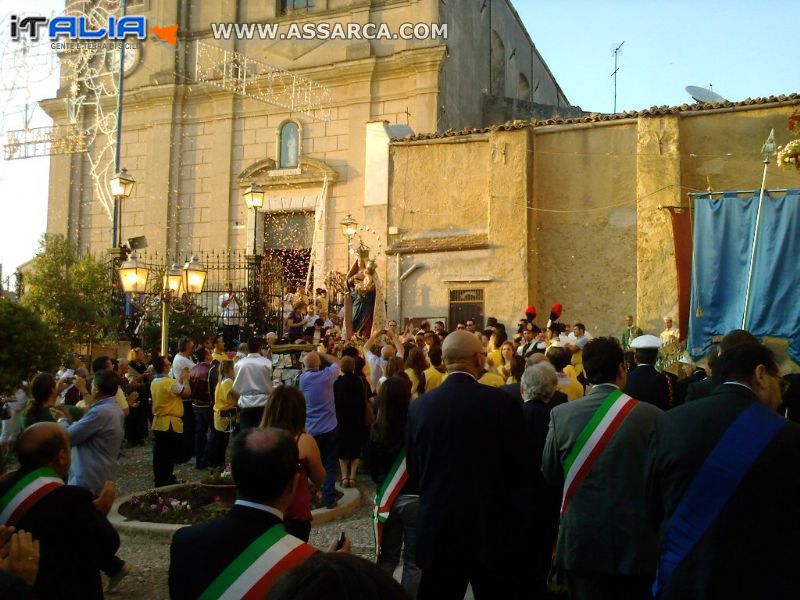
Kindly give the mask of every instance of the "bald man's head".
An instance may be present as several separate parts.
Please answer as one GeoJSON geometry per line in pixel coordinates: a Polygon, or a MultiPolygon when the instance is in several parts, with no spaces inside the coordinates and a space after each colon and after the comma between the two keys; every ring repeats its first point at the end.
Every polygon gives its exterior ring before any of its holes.
{"type": "Polygon", "coordinates": [[[297,473],[299,457],[297,446],[292,435],[284,430],[275,428],[245,429],[233,441],[231,452],[231,465],[233,477],[236,483],[239,497],[250,501],[268,504],[283,511],[291,501],[293,493],[293,481],[297,473]]]}
{"type": "Polygon", "coordinates": [[[443,357],[448,371],[461,370],[466,371],[477,377],[482,376],[484,361],[483,348],[479,339],[473,334],[466,331],[457,330],[446,337],[442,346],[443,357]]]}
{"type": "Polygon", "coordinates": [[[312,351],[305,356],[304,360],[304,364],[307,369],[312,370],[318,370],[320,367],[320,357],[318,352],[312,351]]]}
{"type": "Polygon", "coordinates": [[[70,447],[69,438],[65,429],[56,423],[50,422],[40,422],[30,426],[18,437],[17,450],[21,472],[29,472],[42,467],[51,467],[63,477],[68,474],[70,463],[70,447]]]}
{"type": "Polygon", "coordinates": [[[383,359],[388,360],[392,359],[396,353],[396,349],[393,345],[387,344],[382,347],[381,351],[381,355],[383,359]]]}

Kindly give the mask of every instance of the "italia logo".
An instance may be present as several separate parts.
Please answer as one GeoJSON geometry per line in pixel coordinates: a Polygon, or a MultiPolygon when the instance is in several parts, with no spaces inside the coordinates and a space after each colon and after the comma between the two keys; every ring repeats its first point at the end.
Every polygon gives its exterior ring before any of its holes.
{"type": "MultiPolygon", "coordinates": [[[[17,15],[10,15],[10,32],[12,40],[20,40],[24,33],[30,39],[35,41],[39,40],[42,30],[46,31],[47,38],[54,41],[60,38],[90,41],[105,39],[110,40],[122,40],[133,38],[140,40],[146,39],[148,31],[146,17],[139,15],[134,15],[121,17],[109,16],[106,27],[92,28],[88,18],[82,15],[57,16],[50,19],[43,16],[33,16],[21,17],[17,15]]],[[[178,24],[166,27],[154,26],[148,30],[163,41],[173,45],[177,44],[178,24]]]]}

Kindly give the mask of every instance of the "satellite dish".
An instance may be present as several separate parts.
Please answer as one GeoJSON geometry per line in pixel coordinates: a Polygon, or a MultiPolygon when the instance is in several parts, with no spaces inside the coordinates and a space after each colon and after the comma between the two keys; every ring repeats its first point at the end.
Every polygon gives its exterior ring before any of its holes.
{"type": "Polygon", "coordinates": [[[697,86],[688,86],[684,89],[695,101],[703,103],[710,102],[723,102],[727,100],[711,90],[697,86]]]}

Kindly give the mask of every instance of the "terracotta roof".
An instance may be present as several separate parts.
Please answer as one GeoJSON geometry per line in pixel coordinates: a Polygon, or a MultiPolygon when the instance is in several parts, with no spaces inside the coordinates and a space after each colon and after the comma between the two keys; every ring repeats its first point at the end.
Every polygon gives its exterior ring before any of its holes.
{"type": "Polygon", "coordinates": [[[529,127],[536,127],[612,121],[616,120],[667,115],[688,112],[706,111],[729,108],[757,105],[764,105],[787,102],[794,102],[800,104],[800,93],[793,93],[788,95],[773,96],[752,99],[750,98],[737,102],[724,101],[703,103],[685,104],[678,106],[654,106],[648,109],[613,114],[599,113],[593,113],[582,117],[572,118],[555,118],[544,120],[531,119],[527,120],[515,120],[504,123],[481,128],[466,128],[456,131],[451,129],[441,133],[422,133],[395,139],[392,141],[414,141],[445,138],[466,135],[487,133],[493,131],[508,131],[522,129],[529,127]]]}
{"type": "Polygon", "coordinates": [[[422,238],[410,240],[399,240],[391,244],[385,253],[389,254],[412,254],[466,250],[483,249],[489,246],[487,233],[476,234],[427,238],[422,238]]]}

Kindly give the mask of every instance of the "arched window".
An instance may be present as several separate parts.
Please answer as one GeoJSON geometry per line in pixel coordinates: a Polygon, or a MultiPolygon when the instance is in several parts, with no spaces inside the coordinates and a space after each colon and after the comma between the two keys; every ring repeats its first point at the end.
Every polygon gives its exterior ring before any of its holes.
{"type": "Polygon", "coordinates": [[[492,95],[505,97],[505,74],[506,62],[504,45],[500,36],[496,31],[492,30],[491,39],[491,86],[490,91],[492,95]]]}
{"type": "Polygon", "coordinates": [[[524,74],[520,73],[518,81],[518,99],[530,101],[530,86],[528,80],[524,74]]]}
{"type": "Polygon", "coordinates": [[[298,124],[292,121],[287,121],[281,126],[279,134],[279,168],[296,168],[298,165],[299,148],[300,140],[298,124]]]}

